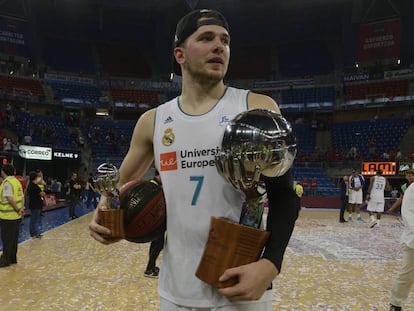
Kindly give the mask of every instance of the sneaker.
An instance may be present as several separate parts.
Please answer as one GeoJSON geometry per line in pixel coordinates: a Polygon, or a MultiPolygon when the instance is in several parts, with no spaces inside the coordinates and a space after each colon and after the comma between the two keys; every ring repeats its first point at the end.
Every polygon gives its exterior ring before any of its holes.
{"type": "Polygon", "coordinates": [[[398,307],[398,306],[391,305],[390,310],[391,311],[402,311],[402,307],[398,307]]]}
{"type": "Polygon", "coordinates": [[[348,216],[348,222],[353,222],[352,216],[348,216]]]}
{"type": "Polygon", "coordinates": [[[159,272],[159,268],[157,267],[152,268],[154,269],[147,270],[144,272],[144,276],[146,277],[153,278],[158,278],[159,272]]]}
{"type": "Polygon", "coordinates": [[[366,222],[361,218],[363,217],[357,217],[357,221],[360,222],[366,222]]]}
{"type": "Polygon", "coordinates": [[[375,221],[371,223],[370,227],[371,229],[378,225],[377,221],[375,221]]]}

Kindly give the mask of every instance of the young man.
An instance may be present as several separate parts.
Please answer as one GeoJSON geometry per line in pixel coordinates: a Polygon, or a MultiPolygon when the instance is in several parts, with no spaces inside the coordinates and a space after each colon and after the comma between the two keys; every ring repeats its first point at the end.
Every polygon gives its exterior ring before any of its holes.
{"type": "Polygon", "coordinates": [[[390,311],[401,311],[403,302],[407,299],[414,282],[414,183],[411,183],[409,187],[406,189],[402,203],[401,213],[404,224],[404,228],[401,239],[403,254],[401,270],[400,271],[392,286],[390,304],[391,304],[390,311]]]}
{"type": "MultiPolygon", "coordinates": [[[[238,222],[245,195],[225,181],[218,173],[213,161],[220,148],[226,122],[247,109],[261,108],[281,112],[271,97],[225,86],[223,81],[229,63],[230,51],[230,37],[228,23],[219,12],[208,10],[196,10],[184,16],[177,25],[174,50],[175,72],[182,74],[182,91],[180,96],[154,109],[145,112],[138,121],[134,131],[129,150],[121,165],[119,186],[135,178],[142,177],[150,166],[153,160],[162,180],[167,209],[167,234],[159,278],[160,310],[236,310],[272,311],[272,293],[269,286],[280,270],[284,253],[294,227],[299,209],[290,172],[279,178],[269,178],[265,179],[269,203],[269,212],[267,220],[267,228],[271,233],[262,257],[256,262],[226,270],[219,280],[224,281],[237,276],[239,282],[234,286],[217,289],[199,280],[195,275],[209,232],[211,216],[224,217],[238,222]]],[[[111,231],[99,225],[98,210],[103,208],[106,198],[102,197],[89,226],[91,236],[102,243],[111,243],[102,237],[111,231]]]]}
{"type": "Polygon", "coordinates": [[[349,223],[353,221],[352,216],[354,210],[357,215],[357,221],[363,222],[360,212],[360,207],[362,203],[363,199],[363,188],[365,184],[365,178],[354,169],[349,179],[349,184],[348,201],[349,199],[348,210],[349,214],[348,219],[349,223]]]}
{"type": "Polygon", "coordinates": [[[43,197],[45,196],[45,192],[39,187],[39,183],[41,183],[42,177],[36,172],[33,171],[29,173],[29,177],[30,181],[28,186],[26,192],[28,199],[28,203],[29,201],[28,207],[30,210],[30,223],[29,228],[31,238],[41,238],[41,234],[40,230],[41,224],[41,214],[43,207],[43,197]]]}
{"type": "Polygon", "coordinates": [[[5,267],[17,263],[17,255],[19,232],[19,228],[24,212],[24,195],[21,183],[15,176],[15,169],[13,165],[9,164],[4,164],[1,169],[1,175],[3,179],[2,183],[0,185],[0,218],[1,236],[3,247],[3,252],[0,258],[0,267],[5,267]]]}
{"type": "Polygon", "coordinates": [[[367,206],[367,210],[369,214],[371,222],[370,228],[374,228],[375,226],[379,226],[381,217],[381,215],[384,211],[385,200],[384,195],[384,191],[389,191],[390,187],[389,181],[382,175],[382,170],[377,170],[375,175],[371,177],[367,195],[366,194],[366,199],[368,202],[367,206]]]}

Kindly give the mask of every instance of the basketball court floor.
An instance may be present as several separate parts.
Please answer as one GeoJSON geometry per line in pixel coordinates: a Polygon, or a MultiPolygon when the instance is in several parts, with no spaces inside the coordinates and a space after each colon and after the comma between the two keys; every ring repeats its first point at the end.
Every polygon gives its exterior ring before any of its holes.
{"type": "MultiPolygon", "coordinates": [[[[120,310],[124,311],[151,310],[158,310],[157,279],[144,278],[143,273],[146,265],[149,244],[136,244],[124,241],[111,245],[102,245],[90,238],[87,227],[92,213],[87,213],[81,217],[45,232],[42,239],[27,239],[19,245],[18,264],[0,269],[0,311],[83,310],[120,310]]],[[[402,225],[395,216],[385,215],[380,226],[370,229],[368,223],[353,223],[339,224],[337,211],[303,209],[286,253],[282,271],[274,283],[274,310],[293,311],[338,311],[342,310],[363,311],[372,311],[389,310],[388,302],[391,286],[401,263],[401,253],[399,239],[402,229],[402,225]]],[[[414,310],[414,289],[405,305],[405,310],[414,310]]],[[[368,216],[364,214],[366,221],[368,216]]]]}

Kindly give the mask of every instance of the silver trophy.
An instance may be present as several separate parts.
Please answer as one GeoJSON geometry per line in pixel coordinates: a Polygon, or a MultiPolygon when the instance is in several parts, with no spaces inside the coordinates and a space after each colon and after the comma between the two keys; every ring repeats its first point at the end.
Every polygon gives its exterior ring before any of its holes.
{"type": "Polygon", "coordinates": [[[108,238],[124,238],[124,210],[120,208],[119,190],[117,188],[117,184],[119,180],[119,172],[117,167],[110,163],[102,163],[97,169],[93,181],[95,189],[102,195],[106,197],[106,209],[99,210],[98,221],[101,225],[110,229],[111,229],[111,234],[108,238]]]}
{"type": "Polygon", "coordinates": [[[255,109],[238,114],[227,126],[223,137],[221,153],[216,158],[216,166],[219,173],[224,179],[245,193],[246,199],[243,205],[239,223],[256,228],[260,227],[263,212],[265,187],[260,180],[261,175],[269,177],[276,177],[284,175],[292,165],[297,151],[296,140],[289,122],[279,114],[269,110],[261,109],[255,109]]]}
{"type": "Polygon", "coordinates": [[[268,239],[270,232],[260,229],[264,207],[265,187],[260,179],[261,175],[269,177],[283,176],[291,167],[296,154],[296,140],[289,123],[280,115],[268,110],[256,109],[238,114],[226,127],[222,142],[222,150],[216,157],[216,166],[220,175],[237,189],[243,191],[246,197],[242,207],[239,224],[219,217],[212,217],[209,235],[199,265],[195,274],[200,279],[210,285],[221,288],[235,285],[239,281],[236,277],[223,282],[218,280],[226,269],[251,263],[258,260],[268,239]]]}

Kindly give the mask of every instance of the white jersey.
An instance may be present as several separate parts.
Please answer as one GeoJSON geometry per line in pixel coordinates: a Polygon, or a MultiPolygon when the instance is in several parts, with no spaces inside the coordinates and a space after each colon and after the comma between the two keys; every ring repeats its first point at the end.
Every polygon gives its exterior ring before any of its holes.
{"type": "Polygon", "coordinates": [[[384,196],[384,192],[386,185],[386,178],[382,176],[375,175],[371,181],[372,185],[370,193],[370,200],[377,202],[385,202],[384,196]]]}
{"type": "Polygon", "coordinates": [[[188,115],[180,109],[178,97],[162,105],[157,108],[153,140],[155,165],[159,172],[162,180],[167,209],[167,234],[158,286],[160,296],[167,300],[179,305],[197,307],[211,307],[229,304],[228,300],[219,294],[217,290],[198,279],[195,274],[207,240],[212,216],[225,217],[238,222],[244,197],[242,192],[234,188],[219,175],[215,166],[215,157],[220,149],[222,137],[227,123],[240,112],[247,110],[247,99],[248,91],[236,89],[229,87],[215,106],[208,112],[199,116],[188,115]]]}

